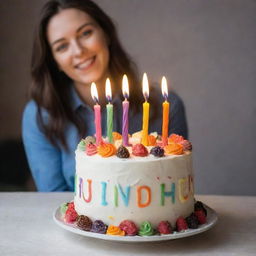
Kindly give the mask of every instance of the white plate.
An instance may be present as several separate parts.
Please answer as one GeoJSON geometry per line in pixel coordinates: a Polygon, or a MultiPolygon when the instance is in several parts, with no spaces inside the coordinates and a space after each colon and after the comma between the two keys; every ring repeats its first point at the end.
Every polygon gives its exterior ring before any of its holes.
{"type": "Polygon", "coordinates": [[[189,229],[185,231],[181,232],[175,232],[171,234],[165,235],[143,236],[116,236],[96,233],[84,231],[78,228],[75,224],[71,224],[65,223],[63,219],[60,211],[60,207],[54,212],[53,217],[54,221],[61,227],[71,232],[88,237],[96,238],[99,239],[115,241],[122,242],[147,242],[160,241],[176,239],[195,235],[203,232],[206,231],[215,225],[218,219],[216,212],[208,206],[204,205],[207,210],[207,223],[201,225],[196,229],[189,229]]]}

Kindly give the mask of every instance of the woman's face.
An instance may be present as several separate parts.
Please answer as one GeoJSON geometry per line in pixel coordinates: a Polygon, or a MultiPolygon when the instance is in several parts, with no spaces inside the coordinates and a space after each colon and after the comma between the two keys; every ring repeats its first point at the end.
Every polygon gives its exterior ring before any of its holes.
{"type": "Polygon", "coordinates": [[[47,29],[47,35],[48,41],[52,50],[53,56],[61,71],[65,72],[75,83],[77,85],[91,84],[92,82],[101,83],[106,77],[108,71],[109,55],[108,45],[106,37],[100,26],[87,14],[77,9],[66,9],[61,11],[50,19],[47,29]]]}

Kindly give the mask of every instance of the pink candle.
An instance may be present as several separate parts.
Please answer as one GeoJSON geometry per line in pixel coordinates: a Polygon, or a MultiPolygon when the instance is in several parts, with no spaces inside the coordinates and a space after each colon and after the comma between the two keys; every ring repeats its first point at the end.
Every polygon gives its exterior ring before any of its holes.
{"type": "Polygon", "coordinates": [[[122,134],[123,144],[124,146],[128,146],[129,145],[128,134],[129,121],[128,117],[129,111],[129,100],[128,102],[129,92],[128,79],[126,75],[124,75],[123,78],[122,84],[122,88],[123,94],[125,99],[122,104],[123,108],[123,112],[122,127],[122,134]]]}
{"type": "Polygon", "coordinates": [[[95,121],[96,139],[96,145],[99,145],[101,143],[102,139],[101,119],[101,108],[99,104],[98,103],[98,95],[96,85],[97,84],[93,83],[91,85],[91,93],[92,97],[96,104],[94,106],[95,121]]]}

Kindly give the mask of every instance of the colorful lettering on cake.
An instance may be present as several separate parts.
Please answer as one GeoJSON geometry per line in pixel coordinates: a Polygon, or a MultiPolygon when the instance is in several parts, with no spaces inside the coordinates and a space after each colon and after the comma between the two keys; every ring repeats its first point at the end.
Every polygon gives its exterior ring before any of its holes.
{"type": "Polygon", "coordinates": [[[178,180],[178,190],[179,198],[180,202],[184,203],[185,202],[188,200],[188,178],[182,178],[178,180]]]}
{"type": "Polygon", "coordinates": [[[190,174],[189,176],[189,190],[191,193],[192,195],[194,192],[194,187],[193,178],[190,174]]]}
{"type": "Polygon", "coordinates": [[[171,190],[169,191],[165,191],[165,184],[161,184],[160,186],[161,192],[161,205],[164,206],[165,204],[165,197],[171,197],[173,205],[175,202],[175,183],[172,183],[171,186],[171,190]]]}
{"type": "Polygon", "coordinates": [[[105,206],[109,204],[106,202],[106,193],[107,183],[105,182],[101,182],[102,187],[101,200],[101,205],[105,206]]]}
{"type": "Polygon", "coordinates": [[[114,187],[114,204],[117,208],[118,206],[118,189],[116,185],[114,187]]]}
{"type": "MultiPolygon", "coordinates": [[[[111,185],[113,186],[109,189],[113,189],[113,205],[118,208],[119,204],[119,193],[125,206],[128,207],[129,205],[131,195],[132,196],[136,196],[136,200],[138,208],[143,208],[149,206],[152,202],[151,187],[145,185],[131,186],[133,185],[122,186],[119,184],[116,185],[111,185]]],[[[166,197],[170,197],[171,203],[175,205],[176,195],[178,192],[177,197],[181,203],[185,203],[189,199],[191,195],[193,196],[194,189],[193,188],[193,178],[190,174],[187,177],[181,178],[176,181],[178,182],[169,182],[160,184],[159,190],[160,194],[160,205],[164,207],[165,203],[166,197]],[[175,190],[177,186],[177,191],[175,190]]],[[[84,180],[82,177],[75,176],[75,195],[77,196],[85,202],[88,203],[92,202],[93,192],[92,187],[92,179],[88,179],[84,180]]],[[[100,204],[103,206],[109,205],[107,190],[108,191],[109,182],[102,181],[97,185],[97,181],[94,185],[94,187],[100,186],[101,190],[100,204]]]]}
{"type": "Polygon", "coordinates": [[[77,174],[75,174],[74,183],[74,191],[75,197],[77,194],[77,177],[78,179],[77,174]]]}
{"type": "Polygon", "coordinates": [[[150,187],[146,186],[138,186],[137,189],[137,203],[138,207],[143,208],[148,206],[151,202],[151,191],[150,187]],[[142,202],[142,192],[144,189],[147,195],[147,198],[145,202],[142,202]]]}
{"type": "Polygon", "coordinates": [[[130,186],[127,186],[126,188],[126,192],[124,192],[120,184],[118,184],[118,188],[122,198],[126,207],[127,205],[128,207],[130,195],[130,186]]]}
{"type": "MultiPolygon", "coordinates": [[[[88,195],[87,199],[85,198],[84,193],[84,188],[83,190],[82,188],[82,192],[83,200],[87,203],[89,203],[91,201],[92,197],[92,188],[91,190],[92,180],[91,179],[87,179],[88,187],[88,195]]],[[[83,188],[83,186],[81,187],[83,188]]]]}
{"type": "Polygon", "coordinates": [[[82,196],[83,180],[80,176],[79,181],[79,198],[83,197],[82,196]]]}

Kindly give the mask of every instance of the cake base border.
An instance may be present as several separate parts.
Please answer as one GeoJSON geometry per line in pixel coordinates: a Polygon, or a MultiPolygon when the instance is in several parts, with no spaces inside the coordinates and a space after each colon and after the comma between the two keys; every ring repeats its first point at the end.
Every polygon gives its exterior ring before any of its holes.
{"type": "Polygon", "coordinates": [[[192,236],[206,231],[213,227],[217,223],[218,217],[216,212],[211,208],[204,204],[204,205],[207,210],[207,223],[201,225],[196,229],[189,229],[185,231],[181,232],[175,232],[171,234],[164,235],[142,236],[116,236],[96,233],[84,231],[78,228],[75,224],[71,224],[64,222],[63,218],[60,211],[60,206],[55,210],[53,214],[53,219],[57,225],[64,229],[73,233],[87,237],[105,240],[120,242],[153,242],[164,241],[182,238],[192,236]]]}

